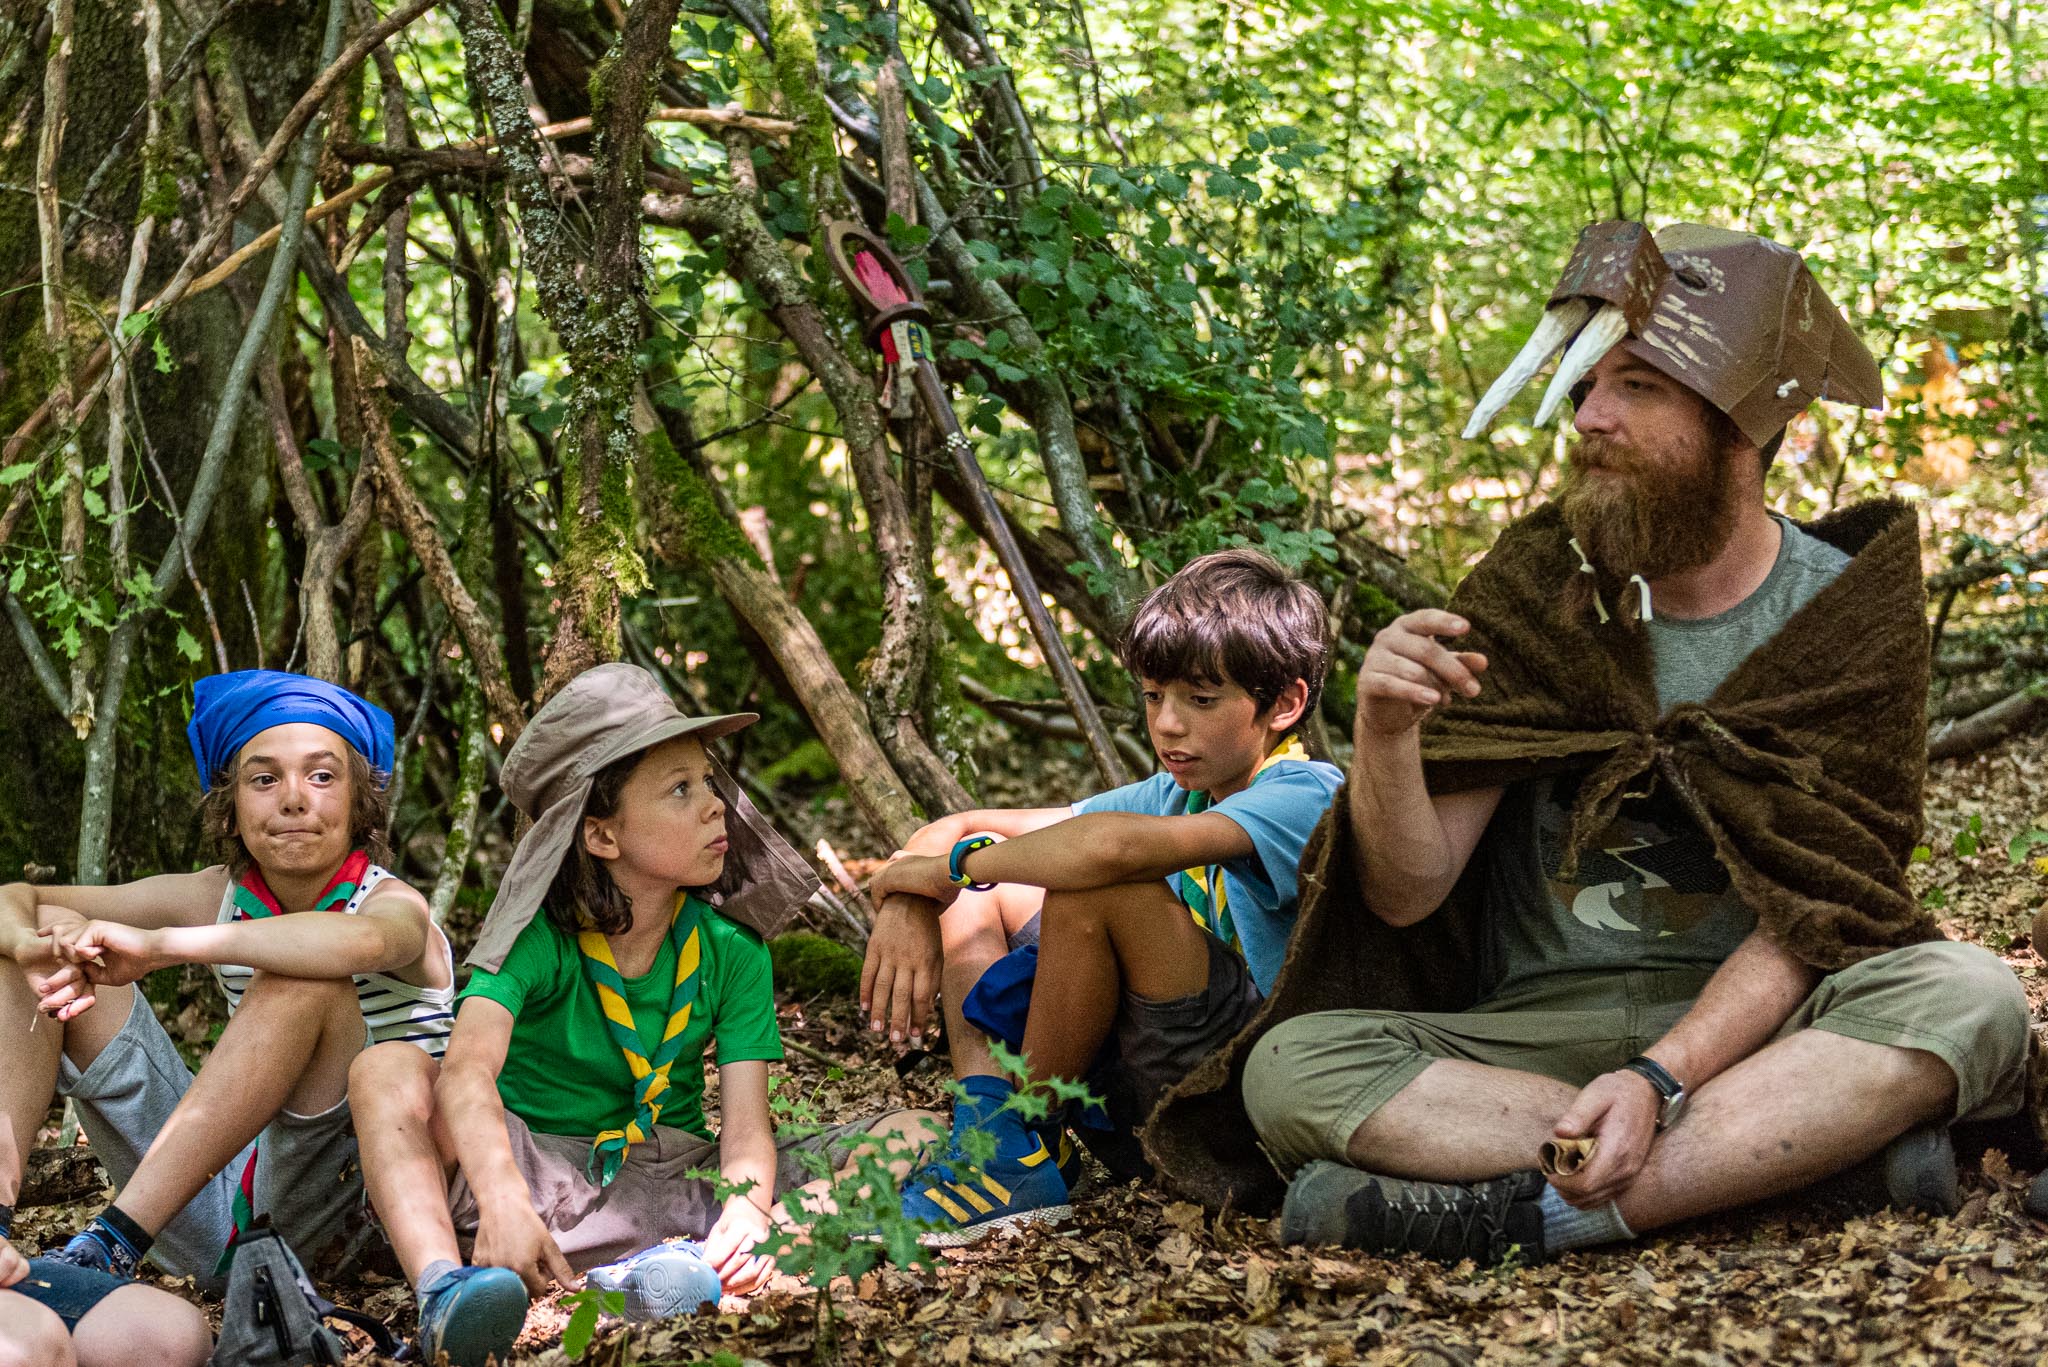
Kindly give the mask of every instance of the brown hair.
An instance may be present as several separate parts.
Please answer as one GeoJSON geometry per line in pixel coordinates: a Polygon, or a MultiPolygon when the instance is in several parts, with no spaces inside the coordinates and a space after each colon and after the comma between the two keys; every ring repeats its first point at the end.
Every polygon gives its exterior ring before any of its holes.
{"type": "Polygon", "coordinates": [[[1190,562],[1142,601],[1124,634],[1119,651],[1127,668],[1140,677],[1162,682],[1234,682],[1253,697],[1262,716],[1297,678],[1307,682],[1306,718],[1318,704],[1330,655],[1330,628],[1323,598],[1313,587],[1289,574],[1274,557],[1253,548],[1236,548],[1207,554],[1190,562]]]}
{"type": "Polygon", "coordinates": [[[604,819],[616,815],[624,787],[648,751],[639,749],[611,762],[594,775],[590,792],[542,905],[549,920],[570,938],[591,928],[605,935],[621,934],[632,926],[631,900],[618,888],[604,862],[589,852],[584,842],[583,823],[586,818],[604,819]]]}
{"type": "MultiPolygon", "coordinates": [[[[364,849],[375,864],[386,865],[393,859],[384,834],[389,821],[389,775],[378,772],[353,746],[344,746],[343,768],[349,784],[349,849],[364,849]]],[[[200,800],[199,811],[202,841],[211,855],[227,865],[231,875],[239,876],[255,862],[238,832],[234,795],[234,774],[232,766],[216,775],[212,785],[200,800]]]]}

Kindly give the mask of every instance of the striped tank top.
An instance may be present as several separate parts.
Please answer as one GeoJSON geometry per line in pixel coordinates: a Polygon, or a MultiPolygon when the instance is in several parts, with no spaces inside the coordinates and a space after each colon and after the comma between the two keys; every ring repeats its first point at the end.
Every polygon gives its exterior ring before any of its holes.
{"type": "MultiPolygon", "coordinates": [[[[453,1021],[454,987],[420,987],[382,972],[353,975],[360,1006],[374,1043],[402,1041],[416,1044],[437,1060],[444,1055],[453,1021]]],[[[374,889],[392,874],[359,851],[351,853],[312,910],[355,914],[374,889]]],[[[229,881],[217,918],[218,924],[267,918],[282,912],[258,870],[252,868],[229,881]]],[[[213,972],[232,1016],[255,973],[242,965],[215,964],[213,972]]],[[[440,945],[452,970],[452,952],[440,927],[430,925],[431,941],[440,945]]]]}

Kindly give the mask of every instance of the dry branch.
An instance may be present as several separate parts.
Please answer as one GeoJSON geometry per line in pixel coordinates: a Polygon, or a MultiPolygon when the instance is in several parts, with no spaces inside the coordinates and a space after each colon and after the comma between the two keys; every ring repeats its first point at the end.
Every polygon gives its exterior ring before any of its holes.
{"type": "Polygon", "coordinates": [[[365,436],[364,460],[374,462],[379,496],[376,504],[387,523],[405,540],[419,562],[430,586],[447,608],[475,670],[493,725],[502,730],[498,738],[509,747],[523,729],[524,713],[512,689],[493,626],[463,582],[430,512],[408,482],[382,402],[383,375],[367,344],[361,338],[351,338],[358,378],[358,410],[365,436]]]}

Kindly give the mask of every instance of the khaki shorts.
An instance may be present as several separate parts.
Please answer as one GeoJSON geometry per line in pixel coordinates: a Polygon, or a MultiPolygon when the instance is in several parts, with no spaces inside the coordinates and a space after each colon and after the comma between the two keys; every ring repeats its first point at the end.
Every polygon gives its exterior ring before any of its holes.
{"type": "MultiPolygon", "coordinates": [[[[1326,1012],[1294,1017],[1262,1035],[1247,1061],[1243,1093],[1249,1116],[1274,1159],[1286,1172],[1316,1157],[1343,1161],[1350,1138],[1362,1123],[1438,1059],[1457,1059],[1535,1073],[1579,1087],[1650,1048],[1688,1011],[1710,974],[1704,971],[1664,970],[1652,972],[1551,975],[1462,1013],[1326,1012]]],[[[2030,1011],[2017,978],[1997,956],[1977,946],[1940,940],[1901,948],[1827,976],[1778,1032],[1778,1038],[1807,1027],[1883,1045],[1922,1050],[1943,1059],[1957,1078],[1956,1120],[1986,1120],[2014,1114],[2023,1103],[2030,1011]]]]}
{"type": "MultiPolygon", "coordinates": [[[[592,1139],[532,1132],[521,1118],[508,1111],[505,1118],[514,1162],[526,1182],[536,1211],[575,1272],[612,1262],[668,1238],[703,1238],[718,1218],[721,1206],[710,1181],[688,1174],[719,1169],[719,1143],[679,1129],[658,1126],[649,1140],[633,1145],[612,1184],[602,1187],[585,1174],[592,1139]]],[[[810,1181],[817,1175],[802,1156],[815,1153],[836,1170],[884,1117],[872,1116],[809,1135],[779,1140],[775,1197],[810,1181]]],[[[450,1186],[450,1210],[455,1230],[466,1239],[476,1231],[479,1210],[472,1189],[458,1170],[450,1186]]]]}

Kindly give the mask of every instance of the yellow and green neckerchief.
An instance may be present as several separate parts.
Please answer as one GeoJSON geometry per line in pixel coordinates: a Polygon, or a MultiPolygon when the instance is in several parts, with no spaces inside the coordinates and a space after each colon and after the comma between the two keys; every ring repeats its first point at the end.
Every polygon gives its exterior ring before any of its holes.
{"type": "MultiPolygon", "coordinates": [[[[1220,864],[1185,869],[1176,880],[1177,894],[1196,922],[1233,948],[1242,949],[1227,907],[1227,895],[1220,864]]],[[[1298,736],[1290,735],[1285,742],[1269,754],[1254,773],[1250,783],[1255,785],[1273,765],[1284,760],[1306,761],[1310,758],[1298,736]]],[[[1183,814],[1192,815],[1207,810],[1211,804],[1208,792],[1189,792],[1183,814]]]]}
{"type": "Polygon", "coordinates": [[[686,893],[680,893],[673,913],[669,940],[676,950],[675,976],[663,1032],[651,1049],[639,1030],[625,996],[625,983],[603,933],[587,929],[577,936],[584,971],[595,990],[612,1040],[621,1048],[635,1082],[635,1114],[623,1129],[603,1131],[596,1137],[585,1169],[593,1179],[606,1186],[615,1178],[632,1144],[645,1141],[654,1131],[662,1111],[671,1069],[681,1051],[699,986],[701,903],[686,893]]]}

